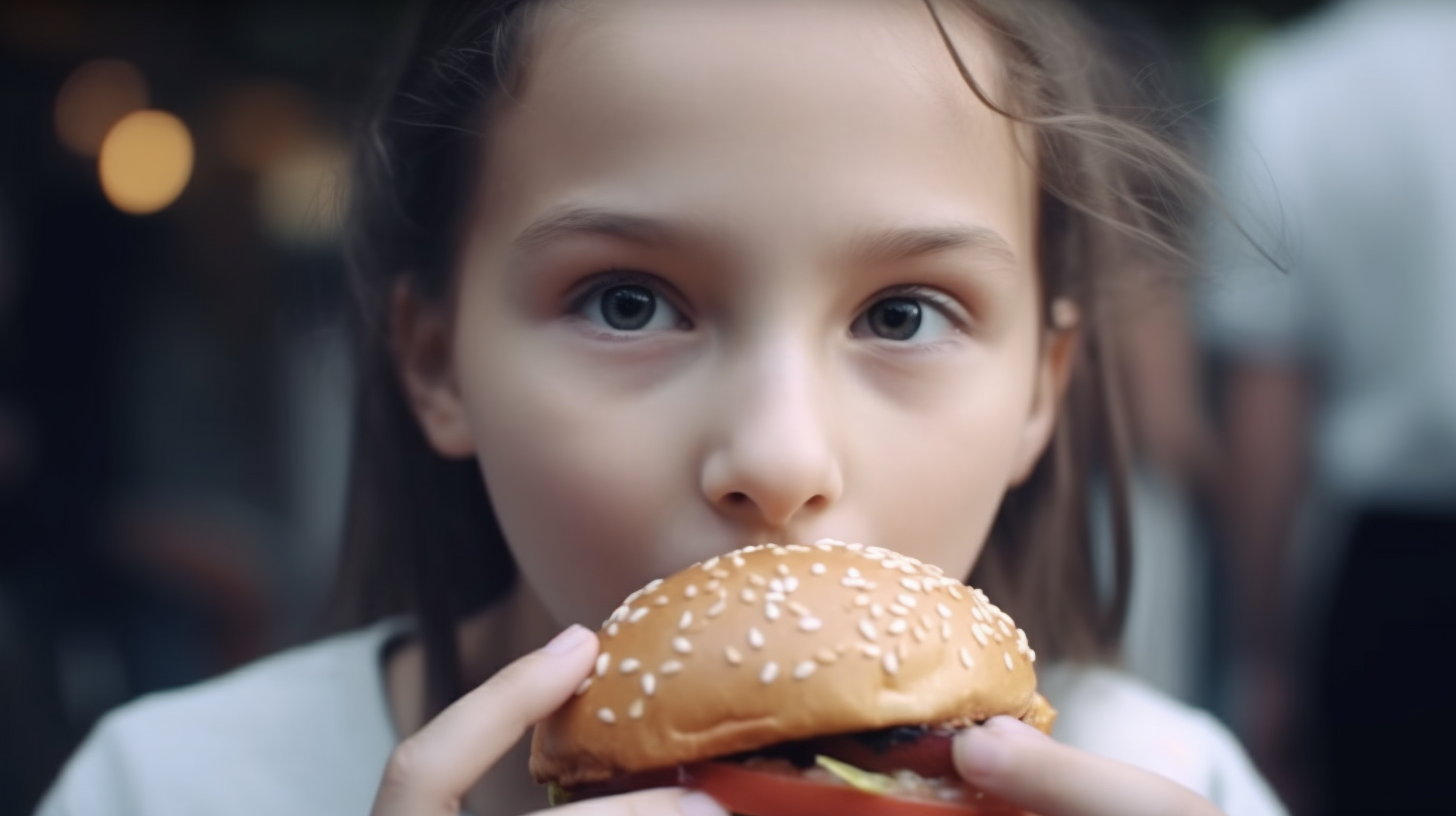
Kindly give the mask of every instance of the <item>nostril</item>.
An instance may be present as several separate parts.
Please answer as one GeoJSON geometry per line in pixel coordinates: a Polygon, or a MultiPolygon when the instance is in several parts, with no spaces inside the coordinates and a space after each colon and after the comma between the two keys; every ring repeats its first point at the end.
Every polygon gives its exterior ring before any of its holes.
{"type": "Polygon", "coordinates": [[[740,506],[749,503],[749,498],[745,493],[736,491],[728,494],[725,498],[728,503],[735,506],[740,506]]]}

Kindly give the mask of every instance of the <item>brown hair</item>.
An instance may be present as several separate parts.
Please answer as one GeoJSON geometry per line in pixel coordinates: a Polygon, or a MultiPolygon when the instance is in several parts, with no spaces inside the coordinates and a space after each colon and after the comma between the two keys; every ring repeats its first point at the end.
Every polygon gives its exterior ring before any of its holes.
{"type": "MultiPolygon", "coordinates": [[[[986,550],[971,577],[1022,623],[1040,652],[1054,658],[1089,660],[1115,655],[1127,605],[1130,554],[1125,434],[1119,420],[1105,305],[1112,282],[1149,255],[1180,257],[1190,191],[1203,189],[1198,174],[1152,123],[1140,120],[1129,76],[1103,55],[1090,28],[1059,0],[925,0],[928,25],[935,25],[972,94],[1033,132],[1040,179],[1039,270],[1048,310],[1057,298],[1078,304],[1082,339],[1067,400],[1049,450],[1026,483],[1010,492],[999,512],[986,550]],[[947,6],[968,13],[988,33],[1001,59],[1001,75],[991,84],[970,74],[941,19],[947,6]],[[1093,484],[1106,485],[1112,529],[1107,537],[1093,530],[1093,484]],[[1005,100],[992,99],[988,87],[1004,89],[1005,100]]],[[[518,87],[536,13],[548,0],[459,0],[424,5],[358,146],[351,211],[350,264],[359,301],[357,325],[361,388],[337,607],[342,622],[355,625],[390,614],[413,614],[425,647],[432,705],[440,706],[459,695],[460,672],[454,629],[461,618],[503,596],[517,575],[476,462],[443,460],[430,449],[402,394],[386,334],[389,293],[401,279],[426,296],[446,297],[492,99],[518,87]]]]}

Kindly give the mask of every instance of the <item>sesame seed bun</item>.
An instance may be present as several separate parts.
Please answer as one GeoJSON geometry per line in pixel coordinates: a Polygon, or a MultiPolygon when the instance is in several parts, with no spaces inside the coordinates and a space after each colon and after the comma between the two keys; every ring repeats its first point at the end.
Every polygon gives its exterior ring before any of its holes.
{"type": "Polygon", "coordinates": [[[968,724],[1005,713],[1048,731],[1055,713],[1035,691],[1034,658],[1023,632],[979,591],[943,575],[940,569],[884,549],[824,540],[813,545],[749,547],[697,564],[631,594],[603,625],[596,671],[566,705],[536,727],[529,766],[536,780],[566,787],[738,753],[790,741],[904,725],[968,724]]]}

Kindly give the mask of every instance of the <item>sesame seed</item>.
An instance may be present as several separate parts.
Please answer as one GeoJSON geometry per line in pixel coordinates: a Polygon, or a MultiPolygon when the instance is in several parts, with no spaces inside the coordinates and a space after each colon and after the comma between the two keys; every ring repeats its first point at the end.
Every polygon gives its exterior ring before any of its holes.
{"type": "Polygon", "coordinates": [[[979,644],[984,647],[989,643],[985,635],[979,627],[979,624],[973,624],[972,629],[972,633],[979,644]]]}
{"type": "Polygon", "coordinates": [[[942,618],[949,619],[952,617],[952,612],[944,603],[937,603],[936,608],[938,613],[942,618]]]}
{"type": "Polygon", "coordinates": [[[650,697],[654,695],[656,690],[656,678],[650,671],[642,675],[641,680],[641,684],[644,694],[650,697]]]}
{"type": "Polygon", "coordinates": [[[793,673],[794,680],[802,680],[807,678],[813,674],[817,668],[817,664],[811,660],[806,660],[799,663],[796,667],[793,673]]]}
{"type": "Polygon", "coordinates": [[[917,606],[916,599],[911,595],[904,593],[897,594],[897,600],[903,607],[913,608],[917,606]]]}
{"type": "Polygon", "coordinates": [[[672,647],[677,653],[686,655],[692,652],[692,645],[685,637],[680,636],[673,638],[672,647]]]}
{"type": "Polygon", "coordinates": [[[916,641],[922,643],[926,640],[927,636],[926,630],[919,626],[914,626],[911,631],[916,641]]]}
{"type": "Polygon", "coordinates": [[[917,569],[910,563],[902,563],[900,566],[900,571],[909,575],[913,575],[917,573],[917,569]]]}
{"type": "Polygon", "coordinates": [[[760,575],[756,573],[751,573],[749,577],[749,582],[755,586],[763,587],[767,585],[767,581],[760,575]]]}
{"type": "Polygon", "coordinates": [[[897,635],[902,634],[906,631],[907,627],[906,621],[901,618],[895,618],[890,623],[887,630],[892,634],[897,635]]]}
{"type": "Polygon", "coordinates": [[[615,621],[608,624],[606,628],[606,634],[609,636],[616,636],[620,629],[619,624],[615,621]]]}
{"type": "Polygon", "coordinates": [[[778,666],[776,662],[768,661],[764,666],[759,676],[762,684],[771,684],[776,678],[778,674],[778,666]]]}
{"type": "Polygon", "coordinates": [[[719,568],[712,570],[711,574],[714,578],[721,579],[726,579],[731,575],[727,570],[719,568]]]}
{"type": "Polygon", "coordinates": [[[762,633],[755,627],[750,627],[748,634],[748,640],[751,646],[756,649],[762,648],[765,643],[765,639],[762,633]]]}
{"type": "Polygon", "coordinates": [[[827,665],[836,662],[838,656],[834,650],[827,648],[822,648],[816,652],[815,657],[818,661],[827,665]]]}
{"type": "Polygon", "coordinates": [[[800,619],[798,627],[801,631],[810,632],[817,631],[822,628],[822,621],[817,618],[807,616],[800,619]]]}
{"type": "Polygon", "coordinates": [[[887,673],[893,675],[897,673],[899,669],[899,661],[894,652],[886,652],[883,657],[882,666],[887,673]]]}
{"type": "Polygon", "coordinates": [[[1003,656],[1005,665],[1008,671],[1013,671],[1013,662],[1009,652],[1003,652],[1003,656]]]}
{"type": "Polygon", "coordinates": [[[787,549],[793,552],[801,553],[810,551],[808,547],[796,544],[786,545],[786,549],[787,549]]]}
{"type": "Polygon", "coordinates": [[[624,603],[629,605],[641,597],[644,593],[644,589],[638,589],[629,594],[624,601],[624,603]]]}
{"type": "Polygon", "coordinates": [[[844,542],[835,539],[826,537],[816,540],[815,544],[822,547],[830,545],[843,545],[844,542]]]}
{"type": "Polygon", "coordinates": [[[948,621],[943,621],[941,625],[941,633],[943,640],[948,641],[951,637],[951,627],[948,621]]]}
{"type": "Polygon", "coordinates": [[[959,650],[960,659],[965,668],[970,669],[974,667],[974,660],[969,651],[966,647],[962,646],[959,650]]]}
{"type": "Polygon", "coordinates": [[[659,578],[653,580],[646,585],[642,590],[646,593],[651,593],[657,590],[663,584],[663,579],[659,578]]]}
{"type": "Polygon", "coordinates": [[[827,552],[832,551],[833,548],[829,544],[819,543],[815,545],[819,550],[827,552]]]}
{"type": "Polygon", "coordinates": [[[589,676],[582,681],[575,690],[575,695],[579,696],[585,692],[593,683],[593,677],[589,676]]]}
{"type": "Polygon", "coordinates": [[[719,590],[722,582],[715,578],[706,583],[706,589],[710,592],[715,592],[719,590]]]}
{"type": "Polygon", "coordinates": [[[933,620],[930,615],[922,613],[919,617],[919,621],[921,626],[928,630],[932,630],[935,628],[933,620]]]}
{"type": "Polygon", "coordinates": [[[671,676],[681,671],[683,667],[682,662],[675,660],[670,660],[663,663],[659,669],[659,673],[665,676],[671,676]]]}
{"type": "Polygon", "coordinates": [[[908,610],[904,607],[898,604],[891,604],[889,609],[891,613],[897,616],[905,616],[909,614],[908,610]]]}
{"type": "Polygon", "coordinates": [[[598,709],[597,716],[600,721],[607,724],[614,724],[616,721],[616,717],[613,711],[609,708],[604,708],[598,709]]]}
{"type": "Polygon", "coordinates": [[[875,582],[866,580],[864,583],[864,588],[867,590],[873,590],[878,586],[875,582]]]}
{"type": "Polygon", "coordinates": [[[854,602],[855,606],[860,607],[868,606],[870,603],[870,599],[868,595],[862,593],[857,595],[854,602]]]}
{"type": "Polygon", "coordinates": [[[918,592],[922,591],[922,586],[919,581],[912,578],[902,578],[899,583],[907,589],[911,591],[918,592]]]}
{"type": "Polygon", "coordinates": [[[803,604],[796,601],[790,601],[787,605],[792,613],[799,617],[804,617],[809,615],[810,613],[809,609],[803,604]]]}
{"type": "Polygon", "coordinates": [[[740,593],[740,597],[743,602],[751,604],[756,602],[756,593],[750,588],[745,587],[740,593]]]}
{"type": "Polygon", "coordinates": [[[739,555],[735,554],[732,559],[733,565],[737,568],[741,568],[745,566],[745,560],[739,555]]]}
{"type": "Polygon", "coordinates": [[[622,660],[619,665],[619,670],[624,674],[629,674],[636,671],[641,665],[639,660],[630,657],[622,660]]]}
{"type": "Polygon", "coordinates": [[[828,571],[824,564],[816,562],[812,565],[810,570],[813,575],[823,575],[828,571]]]}
{"type": "Polygon", "coordinates": [[[852,577],[843,577],[840,582],[842,586],[849,587],[864,587],[866,582],[862,578],[852,577]]]}
{"type": "Polygon", "coordinates": [[[784,579],[784,584],[785,592],[790,593],[796,591],[800,583],[797,577],[790,576],[784,579]]]}
{"type": "Polygon", "coordinates": [[[657,595],[654,600],[654,605],[661,607],[665,606],[669,603],[669,599],[664,595],[657,595]]]}
{"type": "Polygon", "coordinates": [[[1036,658],[1036,654],[1034,649],[1029,649],[1027,654],[1027,658],[1029,662],[1035,662],[1036,658]]]}
{"type": "Polygon", "coordinates": [[[1007,636],[1012,636],[1012,629],[1008,624],[1006,619],[1004,617],[998,621],[998,627],[1003,634],[1007,636]]]}
{"type": "Polygon", "coordinates": [[[954,584],[946,586],[948,592],[954,600],[961,600],[962,597],[960,592],[954,584]]]}
{"type": "Polygon", "coordinates": [[[776,570],[779,575],[786,577],[791,573],[787,565],[781,563],[777,565],[776,570]]]}
{"type": "Polygon", "coordinates": [[[649,611],[649,607],[644,606],[636,609],[632,612],[628,620],[632,623],[638,623],[649,611]]]}
{"type": "Polygon", "coordinates": [[[725,648],[725,657],[730,664],[735,666],[741,664],[743,658],[741,653],[734,647],[730,645],[725,648]]]}
{"type": "Polygon", "coordinates": [[[684,611],[680,618],[679,625],[679,630],[686,630],[691,624],[693,620],[693,616],[691,611],[684,611]]]}
{"type": "Polygon", "coordinates": [[[864,554],[866,558],[878,561],[886,557],[886,552],[880,548],[875,548],[867,548],[864,554]]]}
{"type": "Polygon", "coordinates": [[[975,620],[980,621],[984,621],[985,617],[980,608],[973,606],[972,609],[972,615],[975,620]]]}
{"type": "Polygon", "coordinates": [[[764,593],[765,600],[768,601],[778,603],[783,603],[786,599],[785,595],[779,591],[772,591],[764,593]]]}
{"type": "Polygon", "coordinates": [[[630,719],[635,720],[639,719],[643,716],[644,710],[644,699],[638,698],[633,701],[629,706],[628,711],[628,715],[630,719]]]}
{"type": "Polygon", "coordinates": [[[625,619],[630,612],[630,607],[625,604],[618,607],[612,614],[611,619],[620,621],[625,619]]]}
{"type": "Polygon", "coordinates": [[[879,658],[883,651],[877,646],[873,644],[865,644],[861,643],[859,647],[863,655],[868,658],[879,658]]]}
{"type": "Polygon", "coordinates": [[[864,544],[857,542],[845,545],[847,549],[857,552],[864,550],[863,549],[864,544]]]}
{"type": "Polygon", "coordinates": [[[857,578],[861,577],[861,573],[857,568],[853,567],[849,567],[846,572],[846,576],[853,578],[857,578]]]}
{"type": "Polygon", "coordinates": [[[599,678],[605,675],[610,665],[611,659],[610,653],[604,652],[598,655],[596,662],[595,673],[599,678]]]}
{"type": "Polygon", "coordinates": [[[765,604],[765,616],[771,621],[777,620],[780,616],[780,610],[777,605],[770,601],[765,604]]]}
{"type": "Polygon", "coordinates": [[[903,562],[893,558],[886,558],[881,562],[881,566],[886,569],[893,571],[898,570],[903,562]]]}
{"type": "Polygon", "coordinates": [[[720,597],[719,600],[706,611],[706,616],[710,618],[720,615],[726,608],[726,600],[720,597]]]}
{"type": "Polygon", "coordinates": [[[876,603],[872,603],[870,609],[873,617],[878,618],[884,615],[885,611],[883,605],[876,603]]]}
{"type": "Polygon", "coordinates": [[[706,572],[710,572],[716,567],[719,562],[720,558],[716,556],[711,558],[702,565],[702,569],[706,572]]]}
{"type": "Polygon", "coordinates": [[[871,641],[876,640],[878,635],[876,628],[869,619],[861,619],[858,626],[859,631],[864,638],[871,641]]]}

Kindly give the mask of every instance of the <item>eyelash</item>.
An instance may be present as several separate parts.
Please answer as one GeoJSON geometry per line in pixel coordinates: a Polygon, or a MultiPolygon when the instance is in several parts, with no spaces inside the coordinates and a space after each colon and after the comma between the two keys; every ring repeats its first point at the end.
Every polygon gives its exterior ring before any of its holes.
{"type": "MultiPolygon", "coordinates": [[[[593,297],[615,286],[635,285],[650,289],[659,296],[669,301],[678,312],[686,317],[686,310],[682,307],[680,298],[673,296],[671,288],[651,273],[625,268],[607,268],[591,276],[575,288],[568,299],[568,313],[578,314],[593,297]]],[[[972,318],[957,300],[936,289],[917,284],[908,284],[888,288],[875,293],[856,314],[855,323],[872,306],[879,301],[895,298],[907,298],[925,303],[939,312],[961,333],[969,333],[972,327],[972,318]]]]}

